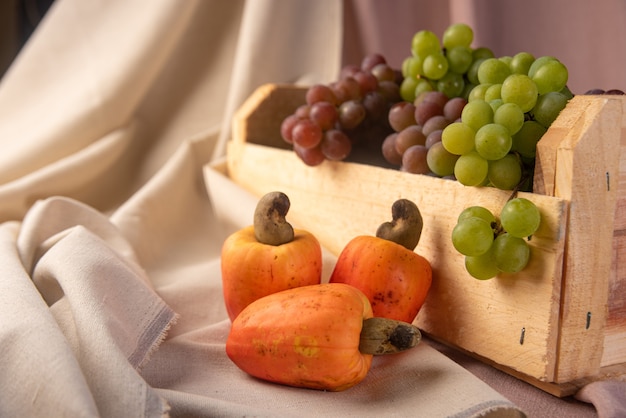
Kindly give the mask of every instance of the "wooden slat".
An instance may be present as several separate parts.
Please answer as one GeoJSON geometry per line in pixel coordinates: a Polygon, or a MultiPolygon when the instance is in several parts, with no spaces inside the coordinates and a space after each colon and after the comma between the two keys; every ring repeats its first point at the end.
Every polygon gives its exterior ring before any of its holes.
{"type": "Polygon", "coordinates": [[[596,374],[601,366],[604,344],[604,335],[607,317],[607,303],[613,241],[614,220],[619,164],[622,106],[620,101],[600,96],[578,96],[570,101],[555,124],[555,129],[565,133],[556,150],[556,162],[554,186],[554,195],[570,201],[570,208],[563,275],[563,290],[561,298],[561,317],[557,371],[555,383],[567,382],[577,378],[596,374]],[[614,188],[610,187],[610,178],[614,179],[614,188]]]}
{"type": "Polygon", "coordinates": [[[283,119],[290,114],[300,105],[305,103],[306,89],[290,85],[265,84],[259,87],[251,98],[245,101],[234,116],[232,125],[233,139],[278,148],[287,149],[291,147],[282,140],[280,133],[280,125],[283,119]]]}
{"type": "Polygon", "coordinates": [[[605,366],[626,363],[626,315],[626,97],[619,98],[622,104],[622,118],[620,142],[620,149],[619,176],[612,182],[613,187],[617,187],[617,197],[613,238],[613,245],[611,269],[611,274],[609,280],[608,305],[608,314],[605,335],[604,352],[601,365],[605,366]]]}

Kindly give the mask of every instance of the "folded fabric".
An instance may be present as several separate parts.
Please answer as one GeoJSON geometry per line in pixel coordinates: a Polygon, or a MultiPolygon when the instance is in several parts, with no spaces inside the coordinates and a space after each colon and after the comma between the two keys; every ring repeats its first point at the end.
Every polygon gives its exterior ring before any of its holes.
{"type": "Polygon", "coordinates": [[[599,417],[606,418],[617,418],[626,416],[626,382],[622,381],[610,381],[604,381],[592,382],[580,389],[576,394],[576,398],[582,401],[590,403],[596,406],[599,417]]]}
{"type": "Polygon", "coordinates": [[[141,377],[138,371],[165,336],[176,315],[153,290],[145,273],[135,261],[131,248],[108,218],[88,206],[70,199],[59,197],[35,203],[21,224],[13,222],[2,225],[1,278],[2,288],[0,322],[3,372],[0,376],[0,402],[3,412],[10,416],[22,416],[27,412],[32,416],[43,416],[55,410],[65,416],[142,416],[147,412],[155,416],[166,414],[168,406],[141,377]]]}

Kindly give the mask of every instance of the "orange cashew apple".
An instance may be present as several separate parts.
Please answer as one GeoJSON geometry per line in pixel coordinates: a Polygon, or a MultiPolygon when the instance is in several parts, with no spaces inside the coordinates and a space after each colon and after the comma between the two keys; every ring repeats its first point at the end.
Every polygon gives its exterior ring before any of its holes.
{"type": "Polygon", "coordinates": [[[221,266],[223,293],[226,308],[231,322],[250,303],[264,296],[291,288],[321,283],[322,255],[320,243],[310,232],[292,227],[285,218],[290,206],[289,198],[283,192],[272,192],[263,196],[259,201],[255,211],[253,224],[230,235],[223,244],[221,252],[221,266]]]}
{"type": "Polygon", "coordinates": [[[372,306],[374,316],[389,318],[411,323],[416,317],[425,300],[432,283],[432,269],[429,261],[414,251],[419,241],[423,225],[422,217],[416,205],[408,199],[398,199],[392,206],[392,221],[383,223],[378,229],[375,236],[357,236],[346,245],[339,256],[330,278],[328,282],[349,284],[361,290],[368,298],[372,306]]]}
{"type": "Polygon", "coordinates": [[[290,386],[332,391],[345,390],[363,381],[371,367],[373,355],[397,353],[417,345],[421,338],[420,331],[413,325],[383,318],[373,318],[371,306],[367,298],[361,291],[349,285],[324,283],[285,290],[256,300],[246,307],[233,322],[226,343],[226,354],[243,371],[260,379],[290,386]]]}

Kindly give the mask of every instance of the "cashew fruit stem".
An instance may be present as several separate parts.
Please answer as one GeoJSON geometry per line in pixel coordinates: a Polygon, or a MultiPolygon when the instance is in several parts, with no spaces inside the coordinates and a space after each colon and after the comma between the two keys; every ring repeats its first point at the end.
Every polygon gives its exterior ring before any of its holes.
{"type": "Polygon", "coordinates": [[[421,333],[417,327],[411,324],[405,322],[379,317],[373,317],[364,320],[360,338],[359,351],[364,354],[380,355],[397,353],[414,347],[421,341],[421,333]]]}
{"type": "Polygon", "coordinates": [[[416,248],[420,238],[423,226],[423,220],[420,212],[416,204],[407,199],[399,199],[392,204],[392,221],[381,224],[376,232],[376,236],[396,243],[412,251],[416,248]]]}
{"type": "Polygon", "coordinates": [[[288,196],[281,192],[270,192],[261,197],[256,207],[254,215],[254,222],[253,222],[255,237],[257,241],[264,244],[276,246],[291,242],[294,238],[294,228],[286,221],[285,217],[290,207],[290,202],[288,196]]]}

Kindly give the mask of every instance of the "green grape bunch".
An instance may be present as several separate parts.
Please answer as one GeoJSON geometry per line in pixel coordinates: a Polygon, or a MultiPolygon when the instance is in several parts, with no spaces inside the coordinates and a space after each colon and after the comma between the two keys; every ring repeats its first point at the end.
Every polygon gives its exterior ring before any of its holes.
{"type": "MultiPolygon", "coordinates": [[[[406,169],[407,164],[403,164],[402,170],[454,179],[467,186],[489,186],[504,190],[532,191],[532,185],[537,143],[573,96],[567,86],[568,68],[554,56],[536,57],[525,51],[509,56],[496,57],[489,47],[473,47],[474,33],[469,24],[455,23],[447,27],[440,38],[432,31],[420,30],[412,37],[410,55],[403,62],[401,70],[403,79],[400,85],[400,95],[403,101],[419,106],[426,92],[439,92],[449,99],[462,98],[465,106],[459,119],[448,120],[439,136],[442,140],[432,152],[430,158],[422,157],[423,162],[415,164],[413,154],[408,157],[411,169],[406,169]]],[[[419,154],[427,155],[428,149],[419,154]]]]}
{"type": "Polygon", "coordinates": [[[473,277],[480,280],[487,280],[496,277],[499,272],[516,273],[522,271],[528,264],[530,257],[530,248],[527,241],[539,228],[541,221],[541,214],[537,207],[531,200],[521,197],[513,197],[507,201],[501,210],[498,218],[488,209],[481,206],[471,206],[464,209],[459,215],[451,234],[452,243],[456,250],[465,257],[465,269],[473,277]]]}
{"type": "Polygon", "coordinates": [[[473,30],[469,25],[462,23],[456,23],[447,27],[441,39],[433,32],[429,30],[419,30],[413,37],[411,43],[411,55],[403,60],[401,72],[404,78],[400,88],[400,93],[403,100],[413,102],[423,91],[441,91],[449,97],[465,97],[472,86],[466,75],[474,63],[485,56],[493,56],[492,52],[486,48],[473,49],[471,45],[474,38],[473,30]]]}
{"type": "Polygon", "coordinates": [[[491,57],[482,59],[476,70],[476,84],[468,94],[467,102],[459,122],[466,130],[459,126],[447,127],[442,134],[445,139],[443,146],[450,152],[459,156],[459,166],[455,168],[455,178],[463,184],[470,186],[491,186],[504,190],[532,191],[532,178],[534,171],[537,143],[573,96],[566,86],[568,76],[567,67],[554,57],[548,56],[536,58],[526,52],[521,52],[512,57],[491,57]]]}

